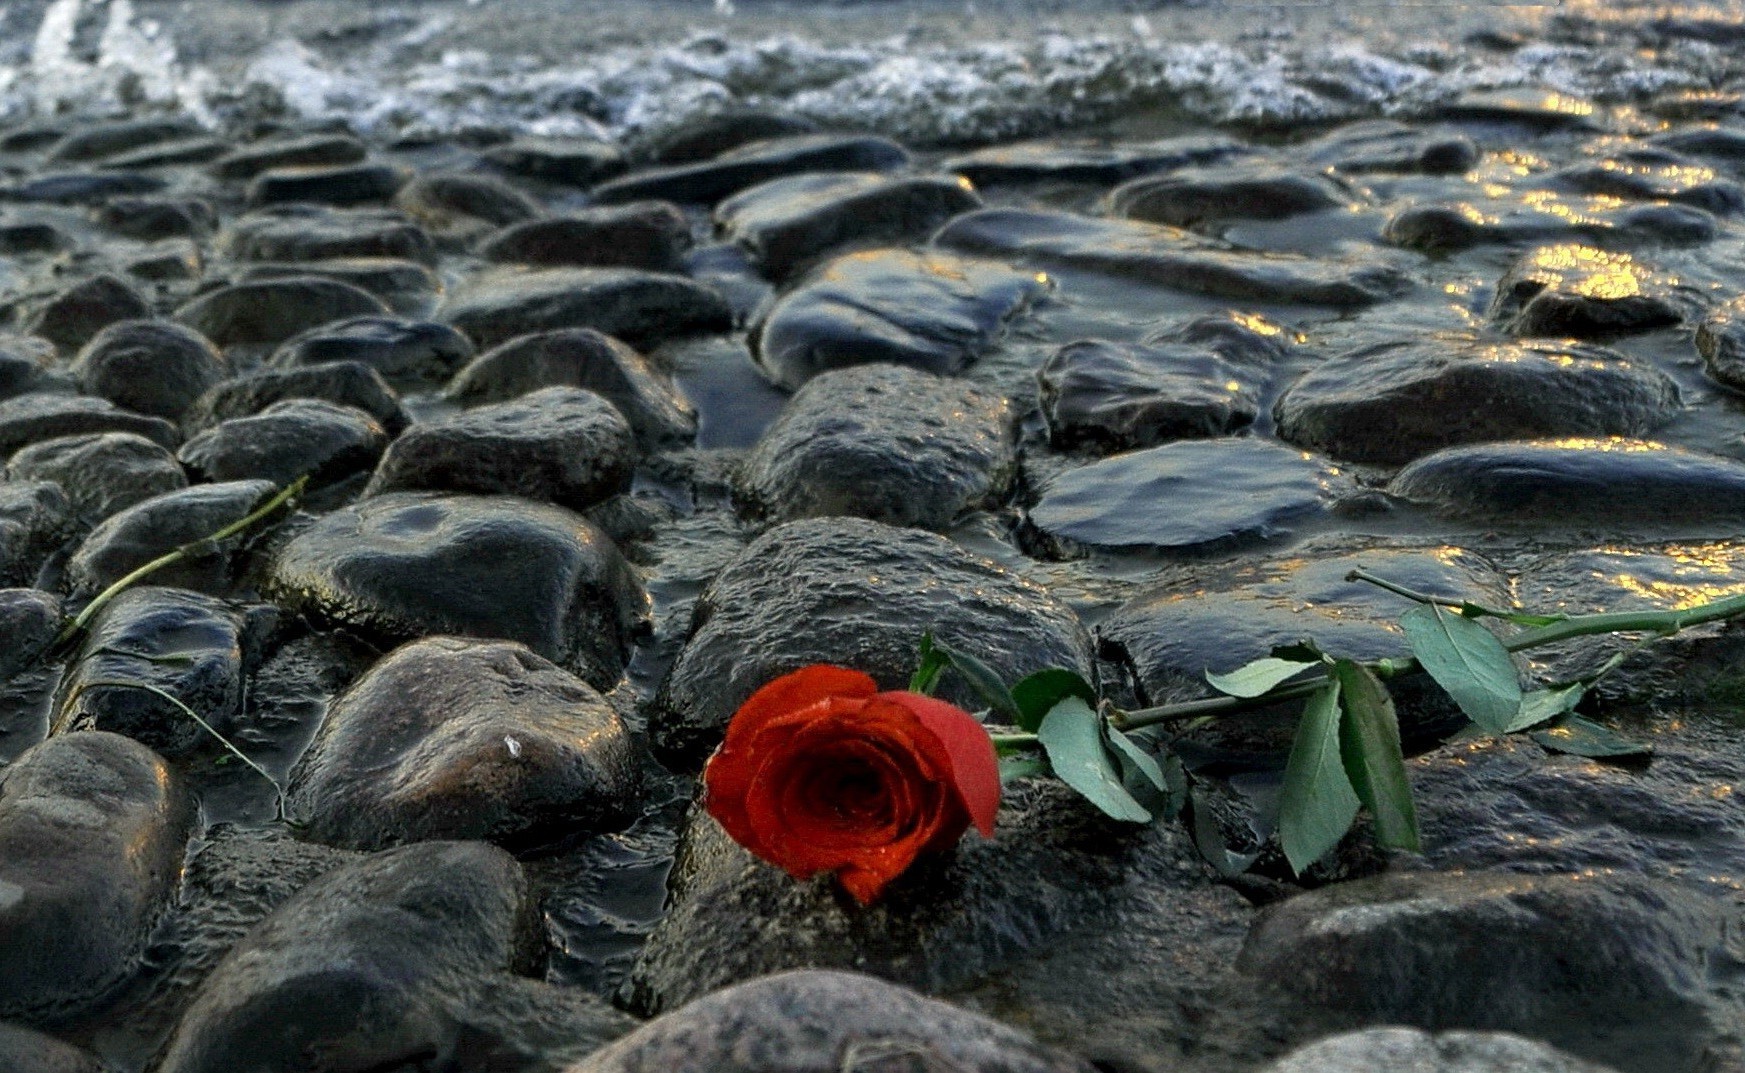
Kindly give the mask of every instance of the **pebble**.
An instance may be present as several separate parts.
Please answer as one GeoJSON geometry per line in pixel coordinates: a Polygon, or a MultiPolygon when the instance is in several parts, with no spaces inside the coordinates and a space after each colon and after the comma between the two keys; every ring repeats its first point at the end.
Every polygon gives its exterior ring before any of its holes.
{"type": "Polygon", "coordinates": [[[128,507],[152,497],[187,487],[187,478],[175,455],[159,444],[132,433],[113,432],[76,435],[44,440],[15,453],[6,466],[6,479],[11,482],[49,481],[64,489],[81,522],[91,526],[128,507]]]}
{"type": "Polygon", "coordinates": [[[1174,439],[1225,437],[1252,424],[1260,412],[1256,378],[1250,371],[1223,359],[1214,349],[1194,344],[1139,344],[1083,339],[1058,348],[1037,371],[1041,407],[1053,444],[1065,448],[1087,447],[1101,453],[1156,446],[1174,439]]]}
{"type": "Polygon", "coordinates": [[[314,489],[373,471],[391,437],[368,412],[316,398],[292,398],[266,406],[258,414],[226,420],[189,438],[175,457],[188,471],[205,482],[265,480],[282,487],[307,474],[314,489]]]}
{"type": "Polygon", "coordinates": [[[718,292],[680,275],[619,268],[558,268],[532,271],[498,270],[481,274],[451,296],[443,311],[443,318],[485,350],[527,333],[586,327],[633,342],[656,341],[679,335],[726,330],[732,314],[718,292]]]}
{"type": "Polygon", "coordinates": [[[409,320],[393,316],[366,315],[334,320],[309,329],[285,341],[268,360],[270,365],[287,368],[345,361],[359,362],[374,369],[391,382],[443,382],[476,354],[471,341],[451,327],[434,322],[409,320]]]}
{"type": "Polygon", "coordinates": [[[64,353],[76,353],[103,329],[118,322],[150,317],[152,310],[134,286],[117,276],[105,272],[70,286],[39,308],[26,324],[28,332],[53,342],[64,353]]]}
{"type": "Polygon", "coordinates": [[[32,586],[46,562],[76,530],[75,507],[59,484],[47,481],[30,481],[9,475],[5,482],[0,482],[0,586],[32,586]]]}
{"type": "MultiPolygon", "coordinates": [[[[268,481],[245,480],[195,486],[154,496],[110,516],[87,535],[67,561],[67,583],[79,595],[93,595],[139,567],[186,544],[202,540],[248,515],[260,502],[278,489],[268,481]]],[[[233,559],[243,540],[237,535],[221,543],[213,554],[194,555],[153,572],[152,581],[220,594],[230,591],[233,559]]]]}
{"type": "Polygon", "coordinates": [[[127,410],[177,421],[196,399],[226,378],[231,368],[210,340],[195,330],[169,321],[129,320],[107,326],[81,349],[71,369],[85,393],[103,398],[127,410]]]}
{"type": "Polygon", "coordinates": [[[393,198],[410,177],[401,169],[391,165],[360,162],[355,164],[276,167],[257,174],[248,184],[247,201],[252,208],[288,203],[337,206],[341,207],[384,203],[393,198]]]}
{"type": "Polygon", "coordinates": [[[313,262],[347,258],[395,258],[430,264],[436,261],[435,245],[427,232],[398,211],[373,209],[343,210],[320,206],[291,205],[241,215],[221,237],[220,248],[235,260],[257,262],[313,262]]]}
{"type": "Polygon", "coordinates": [[[162,446],[174,449],[181,439],[174,425],[164,419],[137,414],[120,408],[105,399],[61,393],[31,392],[0,401],[0,457],[9,457],[21,448],[40,441],[63,436],[107,432],[126,432],[140,435],[162,446]]]}
{"type": "Polygon", "coordinates": [[[494,263],[552,267],[622,267],[657,272],[678,272],[684,267],[683,255],[692,243],[691,224],[677,205],[661,201],[635,201],[623,204],[576,210],[563,215],[517,223],[485,237],[479,244],[478,255],[494,263]]]}
{"type": "Polygon", "coordinates": [[[597,203],[610,204],[652,199],[665,200],[685,204],[712,204],[751,185],[792,174],[831,171],[896,171],[910,164],[910,155],[903,147],[885,138],[861,135],[806,134],[765,139],[738,145],[709,160],[642,170],[592,188],[591,195],[597,203]]]}
{"type": "Polygon", "coordinates": [[[280,344],[300,334],[346,318],[388,314],[388,309],[376,296],[351,285],[315,276],[302,276],[225,285],[190,301],[175,312],[175,320],[201,333],[219,347],[280,344]]]}
{"type": "Polygon", "coordinates": [[[1408,1028],[1375,1028],[1335,1035],[1296,1050],[1265,1069],[1264,1073],[1393,1073],[1405,1069],[1426,1073],[1608,1073],[1609,1067],[1582,1060],[1538,1042],[1508,1033],[1455,1030],[1434,1033],[1408,1028]]]}
{"type": "Polygon", "coordinates": [[[377,421],[390,436],[397,435],[410,424],[410,418],[401,405],[398,396],[376,370],[358,361],[336,361],[297,369],[260,371],[226,380],[204,393],[183,415],[184,427],[193,433],[231,419],[254,415],[279,402],[301,398],[318,399],[363,411],[377,421]]]}

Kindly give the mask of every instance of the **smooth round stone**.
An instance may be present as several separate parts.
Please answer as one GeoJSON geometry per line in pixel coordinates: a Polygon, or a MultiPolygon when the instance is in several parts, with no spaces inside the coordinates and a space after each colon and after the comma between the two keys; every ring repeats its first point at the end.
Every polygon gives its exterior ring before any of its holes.
{"type": "Polygon", "coordinates": [[[1350,207],[1355,202],[1352,193],[1340,182],[1320,172],[1297,172],[1283,167],[1238,165],[1210,168],[1186,169],[1161,176],[1141,177],[1116,188],[1109,196],[1109,205],[1116,215],[1179,227],[1194,227],[1235,219],[1281,219],[1296,215],[1350,207]]]}
{"type": "Polygon", "coordinates": [[[388,314],[386,306],[372,294],[342,282],[311,276],[228,284],[194,299],[177,310],[174,319],[201,333],[221,348],[242,344],[279,344],[305,331],[352,317],[388,314]]]}
{"type": "Polygon", "coordinates": [[[107,400],[93,397],[56,393],[35,392],[0,401],[0,457],[9,457],[18,450],[33,443],[64,436],[109,432],[124,432],[136,434],[168,448],[176,447],[181,440],[175,426],[161,418],[142,415],[119,408],[107,400]]]}
{"type": "Polygon", "coordinates": [[[1686,246],[1710,242],[1720,230],[1716,218],[1705,211],[1685,205],[1619,203],[1616,199],[1585,197],[1552,198],[1527,199],[1492,198],[1409,206],[1392,216],[1384,226],[1381,238],[1390,243],[1437,256],[1486,245],[1518,246],[1546,242],[1578,242],[1627,249],[1649,246],[1686,246]]]}
{"type": "Polygon", "coordinates": [[[500,270],[479,275],[456,292],[445,307],[444,318],[485,349],[523,334],[586,327],[633,342],[658,340],[677,335],[727,330],[732,316],[723,298],[713,289],[679,275],[618,268],[571,268],[528,271],[500,270]]]}
{"type": "Polygon", "coordinates": [[[1145,142],[1116,142],[1088,139],[1042,139],[989,147],[945,160],[942,170],[968,178],[978,186],[1021,183],[1070,182],[1112,186],[1143,175],[1197,165],[1209,164],[1256,152],[1245,144],[1223,135],[1190,135],[1145,142]]]}
{"type": "Polygon", "coordinates": [[[361,162],[355,164],[272,168],[255,176],[248,186],[247,202],[252,207],[289,203],[347,206],[385,202],[392,198],[409,177],[407,171],[392,165],[361,162]]]}
{"type": "Polygon", "coordinates": [[[1735,181],[1719,177],[1715,171],[1671,154],[1659,154],[1661,160],[1609,159],[1571,165],[1552,172],[1539,182],[1546,187],[1583,194],[1634,200],[1651,200],[1689,205],[1717,215],[1731,215],[1745,209],[1745,188],[1735,181]]]}
{"type": "MultiPolygon", "coordinates": [[[[668,758],[693,766],[716,745],[733,713],[750,694],[775,677],[817,662],[856,667],[873,676],[884,689],[904,689],[913,669],[921,630],[930,630],[943,643],[984,660],[1009,682],[1050,666],[1088,670],[1088,642],[1075,614],[1040,588],[932,533],[858,519],[822,518],[792,522],[771,529],[749,545],[718,574],[698,600],[692,634],[659,689],[650,716],[650,737],[668,758]]],[[[949,675],[940,696],[975,708],[975,696],[949,675]]]]}
{"type": "Polygon", "coordinates": [[[1591,131],[1600,129],[1598,110],[1592,102],[1576,96],[1530,85],[1495,89],[1470,91],[1437,107],[1435,111],[1438,117],[1458,121],[1522,127],[1534,132],[1574,130],[1591,131]]]}
{"type": "Polygon", "coordinates": [[[786,111],[740,106],[730,106],[723,111],[696,115],[681,119],[676,127],[658,134],[646,149],[651,159],[662,164],[690,163],[707,160],[749,143],[796,135],[816,134],[820,129],[815,122],[786,111]]]}
{"type": "MultiPolygon", "coordinates": [[[[39,659],[52,645],[63,627],[62,601],[57,595],[32,588],[0,588],[0,635],[8,638],[8,647],[0,653],[0,680],[10,681],[16,676],[49,669],[39,659]]],[[[38,732],[32,730],[29,737],[20,734],[0,745],[0,762],[9,762],[14,754],[38,741],[38,732]]],[[[4,506],[0,504],[0,527],[4,526],[3,514],[4,506]]]]}
{"type": "Polygon", "coordinates": [[[243,616],[226,603],[197,592],[147,585],[126,589],[92,620],[87,636],[68,673],[54,720],[55,731],[100,730],[123,734],[175,759],[218,746],[208,732],[156,689],[183,703],[220,734],[226,733],[242,705],[246,625],[243,616]]]}
{"type": "Polygon", "coordinates": [[[667,201],[641,201],[618,205],[580,209],[561,216],[518,223],[486,237],[477,248],[480,256],[491,262],[537,266],[622,267],[674,273],[683,268],[683,254],[692,245],[691,224],[680,209],[667,201]]]}
{"type": "Polygon", "coordinates": [[[772,138],[743,144],[708,161],[643,170],[596,187],[590,192],[596,203],[609,204],[651,199],[667,200],[683,204],[712,204],[737,191],[768,180],[806,172],[845,171],[896,171],[910,164],[910,154],[894,141],[874,136],[817,134],[772,138]]]}
{"type": "Polygon", "coordinates": [[[146,746],[112,733],[79,733],[56,736],[28,750],[0,773],[0,974],[7,982],[0,994],[0,1017],[41,1023],[69,1018],[90,1011],[138,967],[151,929],[175,890],[195,809],[176,772],[146,746]]]}
{"type": "Polygon", "coordinates": [[[171,238],[203,239],[211,233],[216,223],[216,214],[210,202],[196,198],[147,197],[112,199],[99,207],[95,214],[95,221],[99,226],[124,237],[148,242],[171,238]]]}
{"type": "Polygon", "coordinates": [[[34,584],[40,570],[50,556],[75,534],[74,508],[69,498],[59,485],[51,482],[10,479],[0,483],[0,586],[26,586],[34,584]]]}
{"type": "Polygon", "coordinates": [[[217,178],[234,181],[251,179],[262,173],[276,168],[330,166],[352,164],[364,160],[368,150],[362,142],[348,135],[334,134],[317,134],[269,139],[238,148],[211,163],[207,170],[217,178]]]}
{"type": "Polygon", "coordinates": [[[374,368],[390,381],[444,381],[475,355],[471,341],[449,326],[432,322],[373,315],[350,318],[313,328],[286,341],[270,358],[271,364],[285,369],[341,361],[356,361],[374,368]]]}
{"type": "Polygon", "coordinates": [[[1745,517],[1745,465],[1732,460],[1639,440],[1596,439],[1495,443],[1448,448],[1417,460],[1398,474],[1388,486],[1388,493],[1452,517],[1548,527],[1564,525],[1625,525],[1647,531],[1728,532],[1745,517]]]}
{"type": "Polygon", "coordinates": [[[113,274],[101,274],[73,285],[60,293],[38,310],[27,322],[28,333],[50,340],[65,353],[75,353],[103,329],[118,322],[149,317],[152,311],[146,301],[131,284],[113,274]]]}
{"type": "Polygon", "coordinates": [[[1204,346],[1188,344],[1149,345],[1083,339],[1057,349],[1037,372],[1041,407],[1054,444],[1065,447],[1090,446],[1104,453],[1153,446],[1173,440],[1225,436],[1251,424],[1260,412],[1253,374],[1204,346]]]}
{"type": "Polygon", "coordinates": [[[232,146],[221,138],[199,135],[169,140],[141,147],[106,158],[102,166],[118,169],[137,169],[144,170],[192,164],[204,164],[223,156],[232,146]]]}
{"type": "Polygon", "coordinates": [[[52,370],[55,356],[53,347],[45,341],[33,340],[22,337],[0,338],[0,401],[33,392],[53,392],[57,390],[71,390],[72,385],[63,382],[52,370]]]}
{"type": "Polygon", "coordinates": [[[485,150],[480,155],[484,165],[515,176],[581,187],[586,187],[622,172],[625,166],[624,154],[618,147],[606,142],[588,139],[543,138],[523,136],[485,150]]]}
{"type": "Polygon", "coordinates": [[[645,451],[689,439],[696,433],[697,419],[694,409],[640,353],[613,337],[585,328],[521,335],[480,355],[455,375],[444,394],[464,407],[506,401],[545,387],[568,386],[591,390],[613,403],[630,423],[645,451]]]}
{"type": "Polygon", "coordinates": [[[48,221],[8,221],[0,222],[0,254],[11,256],[57,253],[70,248],[75,244],[74,239],[62,228],[48,221]]]}
{"type": "Polygon", "coordinates": [[[204,134],[204,129],[192,118],[185,115],[159,118],[131,119],[87,125],[66,135],[45,155],[48,162],[79,163],[104,160],[159,143],[204,134]]]}
{"type": "Polygon", "coordinates": [[[250,213],[236,219],[221,241],[221,248],[237,261],[272,262],[305,262],[352,258],[393,258],[433,264],[437,256],[429,233],[395,210],[342,210],[316,206],[288,206],[250,213]]]}
{"type": "Polygon", "coordinates": [[[53,481],[66,491],[77,514],[92,524],[150,497],[186,487],[188,480],[175,456],[158,444],[132,433],[95,433],[41,441],[14,454],[6,468],[7,481],[53,481]]]}
{"type": "Polygon", "coordinates": [[[1678,325],[1701,307],[1694,290],[1626,253],[1611,253],[1588,246],[1565,244],[1536,249],[1509,268],[1500,281],[1487,314],[1513,335],[1595,338],[1634,334],[1678,325]]]}
{"type": "Polygon", "coordinates": [[[1705,371],[1717,382],[1736,391],[1745,391],[1745,298],[1739,298],[1710,312],[1698,326],[1695,335],[1695,345],[1704,362],[1705,371]]]}
{"type": "Polygon", "coordinates": [[[1400,464],[1443,447],[1459,444],[1556,436],[1643,435],[1672,419],[1681,410],[1678,386],[1663,373],[1605,348],[1568,342],[1499,343],[1469,335],[1446,333],[1422,338],[1396,339],[1344,353],[1313,368],[1282,395],[1274,410],[1280,438],[1337,458],[1361,462],[1400,464]]]}
{"type": "Polygon", "coordinates": [[[794,392],[820,371],[885,361],[941,375],[958,374],[992,345],[1007,322],[1052,286],[1044,276],[1019,272],[999,264],[936,253],[878,250],[844,255],[818,266],[770,308],[752,330],[752,345],[761,370],[778,387],[794,392]]]}
{"type": "Polygon", "coordinates": [[[1044,535],[1068,548],[1092,548],[1116,551],[1207,551],[1289,537],[1294,527],[1325,514],[1342,485],[1336,471],[1307,453],[1262,440],[1244,438],[1179,442],[1113,456],[1067,472],[1050,482],[1029,514],[1030,523],[1044,535]]]}
{"type": "Polygon", "coordinates": [[[517,643],[434,637],[398,648],[332,702],[288,783],[288,810],[304,837],[352,849],[375,850],[391,844],[449,838],[487,840],[513,846],[538,838],[616,829],[638,814],[638,754],[620,717],[592,687],[517,643]]]}
{"type": "Polygon", "coordinates": [[[1323,137],[1292,151],[1294,158],[1299,151],[1306,162],[1350,174],[1377,173],[1418,173],[1440,175],[1460,174],[1472,168],[1480,159],[1480,151],[1470,138],[1456,131],[1445,129],[1421,129],[1391,120],[1372,120],[1341,125],[1323,137]]]}
{"type": "MultiPolygon", "coordinates": [[[[67,562],[66,579],[76,594],[93,595],[135,569],[186,544],[202,540],[248,515],[260,502],[278,489],[268,481],[249,480],[189,487],[149,498],[109,517],[87,536],[67,562]]],[[[229,589],[231,558],[242,544],[242,534],[223,542],[214,554],[193,556],[154,572],[151,579],[158,584],[177,585],[199,591],[223,593],[229,589]]]]}
{"type": "Polygon", "coordinates": [[[1611,1073],[1611,1067],[1585,1061],[1537,1041],[1508,1033],[1464,1031],[1458,1030],[1433,1033],[1411,1028],[1372,1028],[1329,1037],[1297,1049],[1266,1068],[1261,1073],[1399,1073],[1408,1069],[1414,1073],[1611,1073]]]}
{"type": "Polygon", "coordinates": [[[102,397],[126,409],[175,421],[203,393],[224,379],[229,371],[228,364],[210,341],[197,332],[173,322],[133,320],[110,325],[94,337],[79,354],[72,370],[86,393],[102,397]]]}
{"type": "Polygon", "coordinates": [[[0,1069],[27,1071],[31,1073],[109,1073],[109,1067],[95,1055],[56,1038],[18,1025],[0,1024],[0,1069]]]}
{"type": "Polygon", "coordinates": [[[231,419],[190,438],[177,454],[179,461],[202,480],[212,482],[259,479],[283,486],[307,474],[315,486],[329,484],[373,469],[391,437],[373,417],[358,409],[312,398],[296,398],[273,404],[256,415],[231,419]]]}
{"type": "Polygon", "coordinates": [[[545,388],[506,402],[480,406],[455,415],[413,425],[389,446],[370,485],[371,494],[409,490],[437,490],[518,496],[582,510],[629,489],[638,454],[631,428],[615,406],[595,393],[572,387],[545,388]]]}
{"type": "Polygon", "coordinates": [[[997,508],[1009,488],[1016,469],[1012,411],[1007,401],[970,386],[898,366],[868,365],[823,372],[800,389],[743,462],[736,488],[751,514],[779,522],[808,517],[850,515],[893,524],[945,530],[966,511],[997,508]]]}
{"type": "Polygon", "coordinates": [[[911,990],[855,973],[819,969],[787,972],[741,983],[700,999],[651,1022],[571,1068],[567,1073],[623,1073],[659,1069],[674,1073],[765,1073],[778,1068],[784,1073],[838,1073],[845,1055],[899,1053],[919,1069],[973,1070],[979,1073],[1090,1073],[1090,1064],[1043,1046],[1018,1030],[911,990]]]}
{"type": "Polygon", "coordinates": [[[281,401],[303,398],[318,399],[342,406],[353,407],[370,415],[391,435],[396,435],[411,423],[396,394],[377,371],[359,362],[345,361],[287,370],[266,370],[225,381],[202,395],[184,415],[184,427],[194,431],[231,419],[254,415],[281,401]]]}
{"type": "Polygon", "coordinates": [[[434,308],[444,288],[441,279],[428,267],[415,261],[391,257],[348,257],[306,262],[270,262],[246,265],[236,277],[241,282],[308,276],[315,276],[354,286],[375,295],[393,311],[403,316],[422,316],[434,308]]]}
{"type": "Polygon", "coordinates": [[[158,193],[169,185],[164,179],[135,172],[105,171],[61,171],[37,176],[4,191],[13,201],[76,205],[99,204],[114,197],[158,193]]]}
{"type": "Polygon", "coordinates": [[[504,227],[544,216],[544,210],[539,203],[503,181],[486,175],[459,173],[418,175],[400,189],[393,201],[395,206],[437,234],[462,235],[478,233],[490,227],[504,227]]]}
{"type": "Polygon", "coordinates": [[[647,628],[648,601],[637,576],[607,536],[579,516],[563,508],[506,497],[401,493],[374,497],[323,516],[284,545],[270,561],[262,588],[287,609],[393,641],[442,634],[513,640],[572,670],[598,689],[610,689],[621,677],[633,635],[647,628]]]}
{"type": "Polygon", "coordinates": [[[766,276],[784,280],[807,263],[837,248],[850,245],[894,245],[923,239],[955,215],[981,207],[982,202],[967,179],[957,176],[887,176],[877,173],[830,173],[781,178],[747,189],[718,205],[714,215],[721,234],[745,247],[766,276]]]}

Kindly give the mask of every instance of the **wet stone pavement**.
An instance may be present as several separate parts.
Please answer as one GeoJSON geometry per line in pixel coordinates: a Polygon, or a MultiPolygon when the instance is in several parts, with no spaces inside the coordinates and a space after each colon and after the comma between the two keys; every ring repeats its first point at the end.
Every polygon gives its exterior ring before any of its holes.
{"type": "MultiPolygon", "coordinates": [[[[972,1071],[1584,1071],[1710,1073],[1745,1070],[1745,638],[1715,626],[1630,656],[1587,713],[1656,747],[1633,766],[1553,754],[1528,738],[1444,741],[1460,721],[1427,690],[1399,698],[1425,851],[1384,854],[1362,827],[1299,881],[1268,839],[1282,740],[1259,721],[1212,732],[1185,753],[1221,837],[1260,858],[1247,876],[1221,876],[1179,824],[1123,828],[1045,780],[1012,787],[995,836],[915,869],[870,911],[753,860],[692,804],[695,775],[737,704],[766,679],[816,661],[851,664],[899,687],[924,629],[1011,675],[1069,665],[1132,705],[1203,696],[1204,678],[1304,636],[1364,659],[1404,654],[1398,599],[1344,579],[1358,565],[1420,590],[1549,612],[1682,607],[1745,589],[1745,110],[1737,96],[1671,93],[1623,108],[1522,89],[1466,95],[1417,118],[1240,132],[1061,138],[943,150],[761,111],[731,111],[639,144],[473,130],[460,140],[370,140],[331,126],[260,122],[215,130],[182,115],[36,121],[0,134],[0,673],[0,1071],[819,1071],[883,1064],[972,1071]],[[223,528],[300,475],[311,482],[291,517],[205,547],[107,605],[70,650],[52,645],[64,616],[142,563],[223,528]],[[286,789],[229,755],[184,705],[286,789]]],[[[1619,650],[1597,639],[1521,662],[1522,681],[1555,682],[1619,650]]]]}

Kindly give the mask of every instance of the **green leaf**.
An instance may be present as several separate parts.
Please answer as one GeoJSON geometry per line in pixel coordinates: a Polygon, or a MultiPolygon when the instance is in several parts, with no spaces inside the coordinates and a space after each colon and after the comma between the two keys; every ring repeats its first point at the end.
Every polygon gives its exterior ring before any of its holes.
{"type": "Polygon", "coordinates": [[[911,677],[908,688],[910,692],[931,695],[936,688],[939,677],[949,663],[949,659],[943,651],[935,645],[932,633],[929,631],[923,634],[918,651],[917,666],[911,677]]]}
{"type": "Polygon", "coordinates": [[[1178,759],[1172,755],[1165,758],[1173,762],[1174,772],[1167,769],[1141,742],[1130,735],[1111,727],[1105,721],[1105,731],[1121,771],[1123,785],[1134,799],[1154,815],[1172,816],[1179,813],[1182,803],[1181,791],[1185,790],[1185,771],[1181,771],[1178,759]]]}
{"type": "Polygon", "coordinates": [[[932,641],[930,655],[935,654],[945,660],[994,711],[1004,719],[1016,721],[1020,711],[998,673],[978,658],[932,641]]]}
{"type": "Polygon", "coordinates": [[[1102,717],[1079,697],[1067,697],[1049,711],[1039,727],[1038,735],[1056,775],[1107,815],[1128,822],[1149,822],[1153,816],[1124,788],[1119,767],[1105,745],[1102,717]]]}
{"type": "Polygon", "coordinates": [[[1076,696],[1095,708],[1098,699],[1095,689],[1077,672],[1062,668],[1048,668],[1026,676],[1012,686],[1010,693],[1017,710],[1016,726],[1035,733],[1048,711],[1067,696],[1076,696]]]}
{"type": "Polygon", "coordinates": [[[1259,851],[1249,854],[1239,854],[1230,850],[1223,840],[1223,836],[1209,808],[1205,807],[1197,795],[1190,799],[1191,829],[1196,847],[1201,854],[1220,876],[1230,879],[1248,870],[1260,856],[1259,851]]]}
{"type": "Polygon", "coordinates": [[[1348,659],[1337,660],[1333,672],[1339,684],[1342,715],[1339,725],[1340,750],[1344,769],[1361,803],[1372,812],[1378,842],[1383,846],[1415,851],[1421,847],[1414,801],[1405,769],[1395,708],[1383,683],[1367,668],[1348,659]]]}
{"type": "Polygon", "coordinates": [[[1653,749],[1651,745],[1629,739],[1600,724],[1572,715],[1554,726],[1531,734],[1532,739],[1550,751],[1598,759],[1618,759],[1647,757],[1652,755],[1653,749]]]}
{"type": "Polygon", "coordinates": [[[1400,620],[1413,652],[1427,673],[1452,696],[1462,711],[1476,723],[1502,734],[1520,709],[1522,697],[1514,661],[1497,637],[1475,621],[1450,613],[1438,606],[1424,605],[1407,612],[1400,620]]]}
{"type": "Polygon", "coordinates": [[[1339,682],[1335,679],[1309,696],[1287,762],[1280,802],[1280,839],[1286,856],[1295,872],[1300,874],[1335,847],[1349,829],[1361,803],[1341,762],[1339,742],[1339,682]]]}
{"type": "Polygon", "coordinates": [[[1517,714],[1504,728],[1506,732],[1516,732],[1538,725],[1570,711],[1581,700],[1587,685],[1579,682],[1565,687],[1534,690],[1524,694],[1517,714]]]}
{"type": "Polygon", "coordinates": [[[1539,628],[1565,621],[1570,617],[1564,614],[1539,614],[1523,612],[1507,612],[1490,609],[1467,603],[1462,606],[1462,614],[1468,617],[1494,617],[1518,625],[1531,628],[1539,628]]]}
{"type": "Polygon", "coordinates": [[[1003,785],[1021,779],[1046,776],[1050,770],[1047,760],[1043,757],[1034,753],[1018,753],[999,757],[998,764],[1000,779],[1003,785]]]}
{"type": "Polygon", "coordinates": [[[1238,698],[1253,698],[1261,696],[1280,684],[1313,667],[1320,666],[1319,662],[1307,662],[1269,657],[1264,657],[1223,674],[1205,671],[1205,679],[1219,691],[1238,698]]]}
{"type": "Polygon", "coordinates": [[[1272,657],[1284,660],[1300,662],[1324,662],[1325,655],[1311,638],[1292,643],[1274,646],[1270,653],[1272,657]]]}

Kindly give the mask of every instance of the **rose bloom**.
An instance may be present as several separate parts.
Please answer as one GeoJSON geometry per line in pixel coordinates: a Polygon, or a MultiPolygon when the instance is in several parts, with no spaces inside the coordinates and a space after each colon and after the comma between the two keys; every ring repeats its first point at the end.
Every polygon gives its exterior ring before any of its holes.
{"type": "Polygon", "coordinates": [[[970,713],[931,697],[904,691],[880,692],[871,676],[851,669],[816,664],[768,682],[738,709],[704,774],[706,809],[738,843],[801,880],[820,872],[834,872],[842,886],[863,905],[870,903],[922,854],[951,848],[972,824],[991,838],[1001,790],[996,752],[986,731],[970,713]]]}

